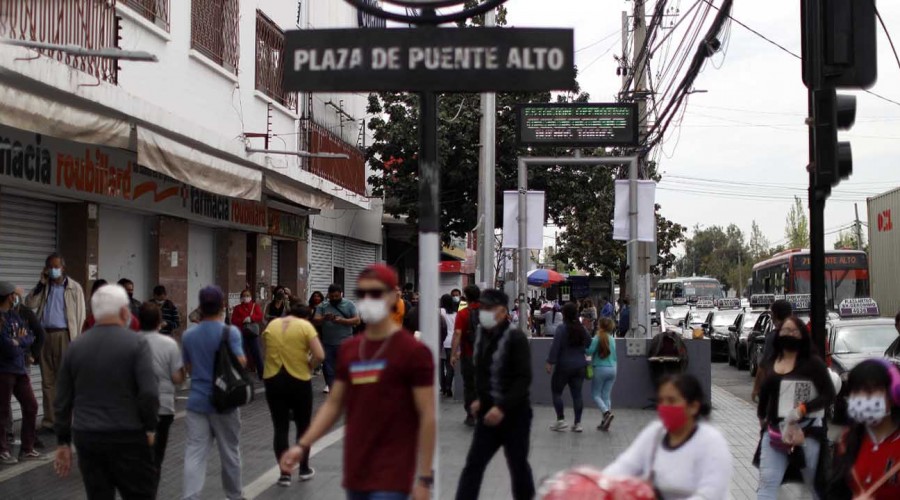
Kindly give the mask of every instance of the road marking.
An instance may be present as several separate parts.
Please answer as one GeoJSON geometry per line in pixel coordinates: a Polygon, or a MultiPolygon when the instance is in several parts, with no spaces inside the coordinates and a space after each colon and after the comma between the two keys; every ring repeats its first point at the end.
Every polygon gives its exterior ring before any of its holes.
{"type": "MultiPolygon", "coordinates": [[[[280,467],[274,466],[248,485],[245,486],[243,491],[245,499],[253,500],[275,485],[280,475],[280,467]]],[[[323,437],[313,446],[310,452],[310,458],[314,457],[320,452],[340,441],[344,439],[345,426],[341,426],[323,437]]]]}

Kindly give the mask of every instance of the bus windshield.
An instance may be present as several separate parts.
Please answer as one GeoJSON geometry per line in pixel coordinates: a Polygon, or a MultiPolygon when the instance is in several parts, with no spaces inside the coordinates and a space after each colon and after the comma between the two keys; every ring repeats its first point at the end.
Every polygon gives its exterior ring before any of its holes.
{"type": "Polygon", "coordinates": [[[719,283],[711,281],[704,281],[702,282],[686,282],[681,286],[676,286],[674,297],[683,297],[689,300],[695,299],[698,297],[706,297],[714,299],[724,297],[724,293],[719,283]]]}

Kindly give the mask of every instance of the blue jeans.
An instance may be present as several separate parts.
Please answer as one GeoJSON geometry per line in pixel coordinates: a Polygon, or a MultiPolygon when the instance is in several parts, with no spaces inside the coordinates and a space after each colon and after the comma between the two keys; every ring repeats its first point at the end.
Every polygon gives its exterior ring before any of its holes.
{"type": "Polygon", "coordinates": [[[614,366],[605,366],[601,367],[594,367],[594,375],[592,381],[592,397],[599,408],[604,413],[611,411],[611,392],[616,378],[617,368],[614,366]]]}
{"type": "MultiPolygon", "coordinates": [[[[759,473],[758,500],[777,500],[780,487],[789,462],[787,454],[773,448],[770,444],[768,433],[764,432],[762,440],[759,473]]],[[[808,437],[802,446],[807,466],[801,472],[807,488],[815,500],[819,497],[816,495],[814,485],[819,454],[821,444],[817,439],[808,437]]]]}
{"type": "Polygon", "coordinates": [[[322,369],[326,385],[330,388],[333,384],[336,374],[336,366],[338,354],[341,345],[334,345],[324,344],[325,358],[322,367],[322,369]]]}
{"type": "Polygon", "coordinates": [[[406,492],[384,491],[364,492],[347,490],[347,500],[408,500],[409,496],[406,492]]]}

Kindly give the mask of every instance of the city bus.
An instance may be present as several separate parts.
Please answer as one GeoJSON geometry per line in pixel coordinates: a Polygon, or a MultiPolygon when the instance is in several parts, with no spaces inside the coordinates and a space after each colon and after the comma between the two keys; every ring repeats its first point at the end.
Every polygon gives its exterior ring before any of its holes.
{"type": "MultiPolygon", "coordinates": [[[[752,294],[810,294],[811,269],[810,252],[804,249],[794,249],[778,253],[772,257],[753,266],[752,273],[752,294]]],[[[825,269],[826,305],[832,310],[845,299],[869,297],[869,275],[867,253],[856,250],[825,250],[825,269]]]]}
{"type": "Polygon", "coordinates": [[[657,313],[661,317],[669,306],[673,306],[673,299],[684,299],[688,303],[695,303],[699,298],[716,299],[725,298],[721,283],[717,279],[708,277],[682,277],[678,278],[661,279],[657,284],[655,295],[657,313]]]}

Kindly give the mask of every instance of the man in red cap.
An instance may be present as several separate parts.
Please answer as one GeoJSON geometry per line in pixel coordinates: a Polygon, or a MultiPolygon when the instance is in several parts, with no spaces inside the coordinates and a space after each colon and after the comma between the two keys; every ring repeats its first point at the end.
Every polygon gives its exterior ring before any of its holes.
{"type": "Polygon", "coordinates": [[[432,462],[435,444],[436,427],[434,401],[434,367],[430,350],[394,321],[390,313],[400,299],[397,273],[388,266],[378,264],[367,267],[360,275],[356,292],[358,313],[366,326],[365,332],[342,343],[338,356],[336,378],[329,397],[317,413],[310,427],[294,446],[281,456],[282,472],[289,473],[308,452],[312,445],[329,430],[345,411],[344,466],[343,484],[350,500],[386,499],[428,499],[433,485],[432,462]]]}

